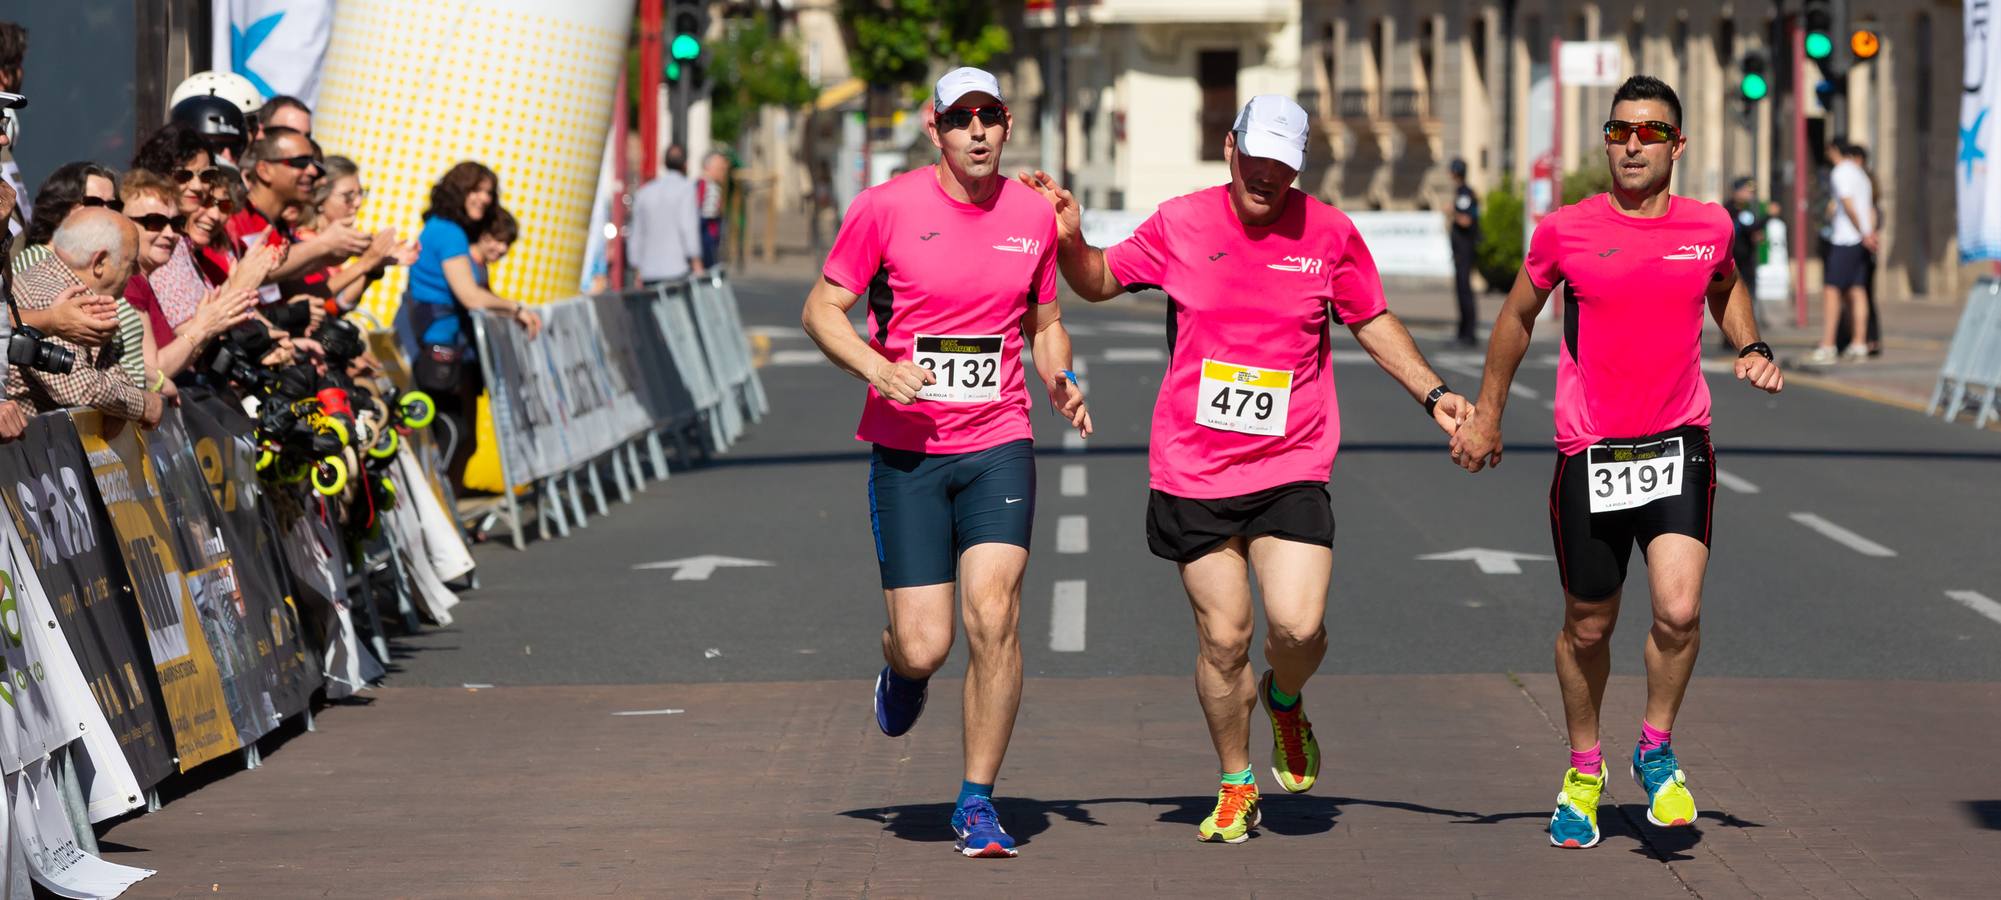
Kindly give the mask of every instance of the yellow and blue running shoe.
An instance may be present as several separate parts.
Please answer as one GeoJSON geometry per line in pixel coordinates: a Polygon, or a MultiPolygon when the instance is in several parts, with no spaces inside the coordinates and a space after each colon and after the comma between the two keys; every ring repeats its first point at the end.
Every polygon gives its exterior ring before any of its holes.
{"type": "Polygon", "coordinates": [[[1213,811],[1198,827],[1199,839],[1205,842],[1241,843],[1248,839],[1251,830],[1257,827],[1262,817],[1259,807],[1260,795],[1255,782],[1241,785],[1227,784],[1220,785],[1217,803],[1213,811]]]}
{"type": "Polygon", "coordinates": [[[1271,693],[1274,672],[1268,670],[1259,682],[1258,692],[1270,720],[1274,740],[1271,771],[1280,786],[1290,793],[1306,792],[1315,784],[1321,763],[1321,753],[1310,722],[1304,713],[1303,696],[1299,698],[1291,710],[1281,711],[1274,708],[1271,693]]]}
{"type": "Polygon", "coordinates": [[[973,796],[955,808],[951,818],[951,826],[958,838],[955,849],[968,858],[1011,858],[1017,856],[1015,841],[1000,825],[997,813],[987,797],[973,796]]]}
{"type": "Polygon", "coordinates": [[[1631,770],[1634,780],[1646,793],[1649,799],[1647,818],[1651,824],[1662,827],[1689,826],[1697,819],[1696,805],[1686,785],[1686,778],[1670,746],[1662,745],[1644,754],[1636,745],[1631,770]]]}
{"type": "Polygon", "coordinates": [[[1604,775],[1586,775],[1571,767],[1566,773],[1548,829],[1551,844],[1558,847],[1576,849],[1589,848],[1600,842],[1601,834],[1598,825],[1598,807],[1604,784],[1604,775]]]}

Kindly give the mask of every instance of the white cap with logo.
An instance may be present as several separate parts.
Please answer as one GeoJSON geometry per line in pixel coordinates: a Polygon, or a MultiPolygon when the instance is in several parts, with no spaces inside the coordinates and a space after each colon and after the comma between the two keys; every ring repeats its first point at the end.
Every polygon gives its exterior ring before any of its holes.
{"type": "Polygon", "coordinates": [[[1306,112],[1292,99],[1279,95],[1259,95],[1252,98],[1242,109],[1232,128],[1236,136],[1238,151],[1251,156],[1276,160],[1296,170],[1302,169],[1307,138],[1308,118],[1306,112]]]}
{"type": "Polygon", "coordinates": [[[985,70],[972,67],[960,67],[947,73],[937,81],[934,93],[934,111],[942,112],[954,105],[963,97],[972,93],[986,93],[999,100],[1003,100],[996,77],[985,70]]]}

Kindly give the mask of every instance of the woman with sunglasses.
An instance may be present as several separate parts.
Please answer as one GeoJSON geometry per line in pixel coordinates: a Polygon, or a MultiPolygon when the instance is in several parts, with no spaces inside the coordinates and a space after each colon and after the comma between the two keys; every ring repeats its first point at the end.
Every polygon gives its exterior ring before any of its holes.
{"type": "MultiPolygon", "coordinates": [[[[43,182],[35,196],[34,213],[25,232],[23,246],[12,258],[13,272],[20,273],[52,256],[51,239],[64,220],[76,209],[88,206],[122,209],[116,190],[116,173],[106,167],[81,160],[60,166],[43,182]]],[[[24,323],[82,346],[97,346],[114,337],[126,347],[139,347],[143,338],[143,317],[120,298],[90,297],[81,304],[60,302],[46,310],[20,310],[24,323]]],[[[136,355],[133,366],[126,371],[136,385],[142,373],[136,355]]]]}
{"type": "MultiPolygon", "coordinates": [[[[168,263],[187,247],[188,218],[176,211],[177,190],[171,182],[143,168],[128,174],[120,187],[125,213],[139,229],[138,270],[124,292],[127,301],[147,317],[141,350],[144,363],[141,387],[158,392],[183,371],[217,335],[250,317],[256,294],[251,288],[210,289],[189,263],[198,290],[189,315],[177,323],[168,320],[161,289],[184,290],[183,282],[155,282],[168,263]]],[[[219,217],[212,206],[199,207],[204,229],[212,231],[219,217]]]]}
{"type": "MultiPolygon", "coordinates": [[[[395,229],[387,228],[376,231],[368,248],[356,258],[327,270],[326,284],[332,294],[333,309],[343,313],[354,309],[366,289],[381,277],[390,265],[408,265],[416,260],[418,251],[415,241],[398,243],[395,229]]],[[[310,237],[332,223],[353,228],[369,190],[359,179],[358,167],[352,160],[339,156],[329,156],[323,162],[327,173],[318,182],[298,230],[302,237],[310,237]]]]}

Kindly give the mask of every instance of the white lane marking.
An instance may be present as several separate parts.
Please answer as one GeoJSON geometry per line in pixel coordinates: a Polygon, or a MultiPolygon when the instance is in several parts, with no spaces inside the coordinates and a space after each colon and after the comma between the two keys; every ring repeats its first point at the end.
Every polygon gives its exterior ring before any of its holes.
{"type": "Polygon", "coordinates": [[[803,339],[807,337],[802,328],[796,325],[788,326],[754,325],[746,328],[747,333],[754,336],[760,336],[775,339],[783,339],[792,338],[803,339]]]}
{"type": "Polygon", "coordinates": [[[801,349],[784,349],[772,351],[768,364],[774,366],[803,366],[816,365],[826,361],[825,357],[819,350],[801,349]]]}
{"type": "Polygon", "coordinates": [[[684,709],[671,708],[667,709],[641,710],[620,711],[610,714],[615,717],[631,717],[673,715],[685,713],[684,709]]]}
{"type": "Polygon", "coordinates": [[[1084,358],[1080,356],[1073,358],[1071,369],[1072,373],[1076,376],[1078,389],[1085,393],[1088,399],[1090,382],[1087,376],[1088,370],[1088,361],[1084,358]]]}
{"type": "Polygon", "coordinates": [[[1555,408],[1555,400],[1544,400],[1543,403],[1544,407],[1553,411],[1555,408]]]}
{"type": "Polygon", "coordinates": [[[1063,326],[1067,333],[1073,336],[1093,336],[1099,333],[1097,326],[1081,323],[1073,323],[1065,321],[1063,326]]]}
{"type": "Polygon", "coordinates": [[[496,686],[488,683],[462,683],[463,689],[475,691],[483,689],[490,689],[496,686]]]}
{"type": "Polygon", "coordinates": [[[1451,372],[1455,374],[1471,378],[1480,378],[1483,374],[1480,369],[1461,362],[1441,358],[1438,362],[1437,368],[1451,372]]]}
{"type": "Polygon", "coordinates": [[[1165,336],[1165,324],[1137,322],[1122,322],[1114,321],[1101,323],[1099,327],[1105,332],[1135,335],[1152,336],[1165,336]]]}
{"type": "Polygon", "coordinates": [[[1365,351],[1351,350],[1337,350],[1332,352],[1331,357],[1334,364],[1354,364],[1373,363],[1372,359],[1365,351]]]}
{"type": "Polygon", "coordinates": [[[1087,583],[1083,580],[1063,580],[1054,583],[1050,647],[1053,652],[1081,652],[1085,650],[1086,610],[1087,583]]]}
{"type": "Polygon", "coordinates": [[[1966,590],[1949,590],[1945,592],[1947,597],[1968,607],[1974,611],[1996,622],[2001,624],[2001,604],[1976,591],[1966,590]]]}
{"type": "Polygon", "coordinates": [[[1088,517],[1084,515],[1065,515],[1059,517],[1057,525],[1056,551],[1063,554],[1080,554],[1088,552],[1089,547],[1088,524],[1088,517]]]}
{"type": "Polygon", "coordinates": [[[1062,451],[1074,453],[1081,452],[1085,449],[1085,438],[1075,430],[1066,429],[1063,434],[1062,441],[1062,451]]]}
{"type": "Polygon", "coordinates": [[[1161,348],[1110,348],[1104,351],[1103,360],[1109,363],[1154,363],[1166,361],[1166,353],[1161,348]]]}
{"type": "Polygon", "coordinates": [[[1062,496],[1071,497],[1079,497],[1087,495],[1087,468],[1082,464],[1064,464],[1060,470],[1060,492],[1062,496]]]}
{"type": "Polygon", "coordinates": [[[1865,556],[1880,557],[1893,557],[1897,555],[1895,551],[1872,541],[1815,514],[1794,512],[1789,515],[1791,519],[1812,530],[1865,556]]]}
{"type": "Polygon", "coordinates": [[[708,580],[718,568],[755,567],[772,567],[774,563],[767,561],[743,559],[713,554],[708,554],[694,557],[645,563],[633,566],[633,570],[674,570],[673,580],[708,580]]]}
{"type": "Polygon", "coordinates": [[[1461,550],[1417,556],[1420,561],[1473,561],[1482,574],[1521,574],[1520,561],[1551,561],[1552,557],[1513,551],[1482,548],[1467,548],[1461,550]]]}
{"type": "Polygon", "coordinates": [[[1753,483],[1741,477],[1717,468],[1713,473],[1718,483],[1735,493],[1750,494],[1760,493],[1760,488],[1753,483]]]}
{"type": "Polygon", "coordinates": [[[1525,399],[1532,400],[1540,399],[1540,393],[1519,383],[1511,382],[1509,387],[1509,391],[1511,395],[1525,399]]]}

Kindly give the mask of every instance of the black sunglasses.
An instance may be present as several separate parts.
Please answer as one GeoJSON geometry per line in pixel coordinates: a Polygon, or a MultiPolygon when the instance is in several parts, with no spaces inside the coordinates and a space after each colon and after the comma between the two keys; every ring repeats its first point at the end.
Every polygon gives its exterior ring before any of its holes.
{"type": "Polygon", "coordinates": [[[151,232],[160,232],[171,226],[174,231],[179,232],[184,229],[186,222],[186,215],[177,214],[172,216],[156,213],[140,216],[128,216],[132,221],[146,231],[151,232]]]}
{"type": "Polygon", "coordinates": [[[1615,119],[1607,121],[1603,126],[1605,138],[1608,143],[1621,144],[1628,142],[1632,135],[1637,131],[1643,144],[1658,144],[1679,140],[1681,133],[1676,126],[1661,121],[1629,122],[1615,119]]]}
{"type": "Polygon", "coordinates": [[[267,160],[271,162],[285,165],[296,170],[314,169],[323,174],[325,170],[321,163],[311,155],[301,155],[292,157],[267,160]]]}
{"type": "Polygon", "coordinates": [[[103,207],[115,212],[122,212],[123,206],[122,200],[115,198],[107,200],[92,196],[85,196],[79,200],[78,205],[82,207],[103,207]]]}
{"type": "Polygon", "coordinates": [[[212,167],[207,169],[196,170],[188,168],[178,168],[172,174],[172,179],[177,184],[184,185],[198,178],[206,186],[215,186],[223,183],[221,169],[212,167]]]}
{"type": "Polygon", "coordinates": [[[946,130],[952,130],[969,127],[976,115],[982,125],[988,127],[998,127],[1005,122],[1008,111],[1007,107],[1001,103],[977,107],[951,107],[937,115],[938,124],[946,130]]]}

